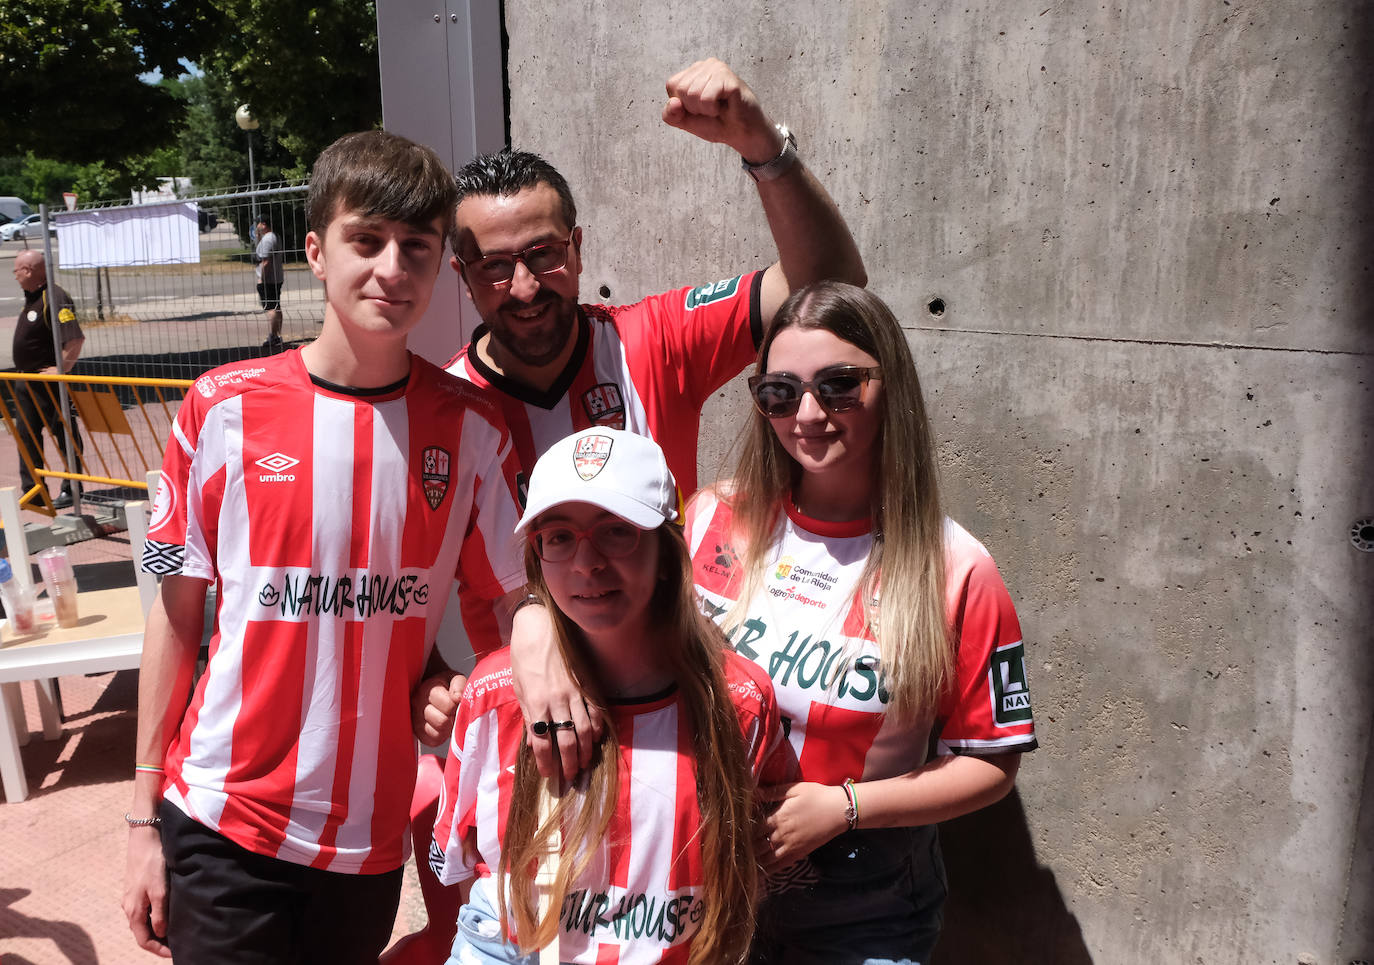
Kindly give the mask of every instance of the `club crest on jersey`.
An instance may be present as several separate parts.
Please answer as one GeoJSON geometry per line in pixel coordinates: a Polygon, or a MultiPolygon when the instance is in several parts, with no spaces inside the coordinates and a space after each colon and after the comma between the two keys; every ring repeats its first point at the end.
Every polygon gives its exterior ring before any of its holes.
{"type": "Polygon", "coordinates": [[[424,449],[422,455],[422,481],[425,498],[433,510],[437,510],[443,500],[447,490],[450,478],[450,454],[442,447],[432,446],[424,449]]]}
{"type": "Polygon", "coordinates": [[[576,442],[573,458],[576,470],[583,481],[589,481],[595,478],[605,466],[611,452],[613,441],[609,436],[590,435],[583,437],[576,442]]]}
{"type": "Polygon", "coordinates": [[[1024,642],[1018,641],[1014,644],[999,648],[993,653],[989,669],[989,679],[993,702],[993,719],[997,726],[1009,726],[1029,722],[1032,718],[1032,713],[1027,678],[1024,663],[1024,642]]]}
{"type": "Polygon", "coordinates": [[[617,429],[625,429],[625,408],[619,386],[614,383],[600,383],[583,394],[582,402],[588,418],[592,425],[604,426],[617,429]]]}

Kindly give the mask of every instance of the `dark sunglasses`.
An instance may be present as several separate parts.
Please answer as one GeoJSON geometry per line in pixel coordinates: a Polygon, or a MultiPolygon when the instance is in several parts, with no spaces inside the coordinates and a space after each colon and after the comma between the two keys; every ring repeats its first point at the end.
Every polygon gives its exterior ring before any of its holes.
{"type": "Polygon", "coordinates": [[[818,372],[812,380],[802,381],[787,373],[763,373],[749,378],[748,385],[755,405],[759,412],[769,418],[780,418],[794,415],[798,410],[804,395],[809,391],[823,409],[832,414],[849,410],[862,405],[865,387],[871,378],[881,378],[881,368],[845,365],[830,367],[818,372]]]}
{"type": "Polygon", "coordinates": [[[554,563],[565,562],[573,558],[581,541],[585,538],[605,558],[619,558],[627,556],[635,551],[643,531],[629,522],[618,519],[605,519],[585,531],[564,523],[556,523],[541,527],[531,533],[528,538],[536,554],[545,562],[554,563]]]}
{"type": "Polygon", "coordinates": [[[519,252],[490,254],[468,262],[458,259],[467,271],[470,279],[490,287],[498,287],[509,283],[514,277],[516,262],[523,263],[532,274],[547,274],[561,269],[566,266],[572,238],[571,231],[567,240],[537,244],[519,252]]]}

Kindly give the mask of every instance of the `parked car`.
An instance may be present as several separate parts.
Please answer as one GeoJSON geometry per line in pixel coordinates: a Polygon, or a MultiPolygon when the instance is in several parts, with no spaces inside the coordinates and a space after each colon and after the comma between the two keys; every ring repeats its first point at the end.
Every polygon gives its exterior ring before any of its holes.
{"type": "MultiPolygon", "coordinates": [[[[41,233],[41,214],[32,214],[20,220],[0,225],[0,240],[7,241],[32,238],[38,238],[41,233]]],[[[50,221],[49,232],[55,236],[55,226],[50,221]]]]}

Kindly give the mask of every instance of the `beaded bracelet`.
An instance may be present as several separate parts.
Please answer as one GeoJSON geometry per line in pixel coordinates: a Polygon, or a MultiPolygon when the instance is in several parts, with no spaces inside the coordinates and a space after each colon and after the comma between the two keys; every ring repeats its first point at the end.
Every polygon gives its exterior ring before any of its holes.
{"type": "Polygon", "coordinates": [[[126,812],[124,816],[127,824],[131,827],[159,827],[162,823],[161,817],[157,816],[146,818],[134,818],[130,813],[126,812]]]}
{"type": "Polygon", "coordinates": [[[842,786],[848,802],[845,812],[845,816],[848,826],[848,830],[852,831],[857,829],[859,820],[859,808],[855,783],[852,778],[847,778],[842,786]]]}

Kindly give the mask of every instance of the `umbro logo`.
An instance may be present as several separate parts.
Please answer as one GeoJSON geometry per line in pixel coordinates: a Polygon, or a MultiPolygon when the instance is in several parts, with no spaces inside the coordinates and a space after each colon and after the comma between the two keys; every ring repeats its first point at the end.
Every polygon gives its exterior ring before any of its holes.
{"type": "Polygon", "coordinates": [[[275,452],[254,462],[256,466],[267,471],[258,477],[260,482],[293,482],[296,478],[294,474],[285,472],[298,464],[301,461],[279,452],[275,452]]]}

